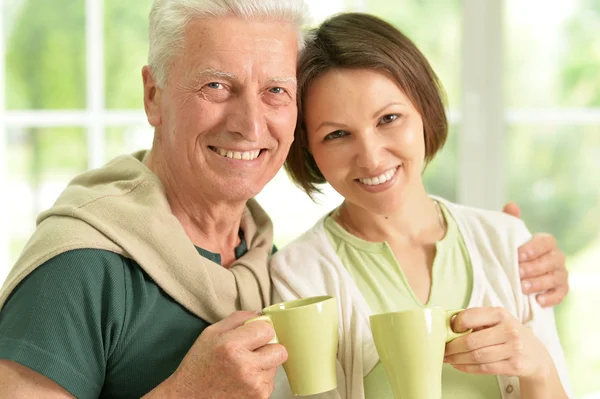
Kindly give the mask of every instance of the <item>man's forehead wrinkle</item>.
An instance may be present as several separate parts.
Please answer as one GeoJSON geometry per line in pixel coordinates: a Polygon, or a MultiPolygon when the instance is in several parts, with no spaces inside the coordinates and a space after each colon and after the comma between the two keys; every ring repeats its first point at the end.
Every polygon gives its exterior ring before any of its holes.
{"type": "Polygon", "coordinates": [[[240,32],[232,32],[226,39],[216,34],[214,28],[204,24],[191,22],[188,26],[186,32],[186,40],[182,54],[188,67],[189,83],[197,85],[208,77],[221,78],[236,81],[244,81],[253,76],[257,78],[262,75],[263,84],[279,84],[297,87],[295,60],[288,68],[284,66],[292,58],[289,53],[290,46],[286,46],[279,37],[257,37],[250,40],[240,32]],[[231,62],[237,58],[231,55],[236,54],[241,58],[233,66],[231,62]],[[268,65],[275,64],[277,68],[268,65]],[[235,39],[239,36],[239,41],[235,39]]]}

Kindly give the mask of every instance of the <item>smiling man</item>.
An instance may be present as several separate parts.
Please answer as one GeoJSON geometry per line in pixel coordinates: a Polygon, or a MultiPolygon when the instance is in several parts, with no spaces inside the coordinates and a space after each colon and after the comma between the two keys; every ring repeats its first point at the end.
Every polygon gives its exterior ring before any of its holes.
{"type": "MultiPolygon", "coordinates": [[[[267,323],[243,323],[271,301],[271,285],[267,265],[273,249],[273,228],[267,215],[253,199],[281,167],[289,151],[297,118],[296,95],[296,61],[303,44],[301,30],[306,15],[303,0],[154,0],[149,23],[149,65],[143,68],[144,102],[148,120],[155,130],[152,150],[117,158],[102,168],[75,177],[51,209],[40,214],[36,230],[0,291],[0,397],[18,398],[140,398],[268,398],[273,391],[275,371],[288,355],[280,344],[266,345],[275,333],[267,323]]],[[[539,234],[524,251],[533,250],[536,263],[523,263],[542,277],[540,289],[563,287],[564,263],[554,241],[539,234]]],[[[563,298],[565,291],[550,291],[552,301],[563,298]]]]}
{"type": "Polygon", "coordinates": [[[59,198],[54,207],[39,216],[37,230],[12,271],[0,295],[0,397],[138,398],[142,397],[269,398],[276,370],[288,357],[282,345],[266,345],[275,333],[267,323],[242,324],[270,302],[271,288],[267,267],[273,248],[272,224],[253,198],[281,168],[293,139],[296,116],[296,62],[306,10],[302,0],[155,0],[150,16],[149,31],[150,46],[149,65],[143,68],[144,100],[148,121],[155,129],[152,150],[118,158],[103,167],[76,177],[59,198]]]}

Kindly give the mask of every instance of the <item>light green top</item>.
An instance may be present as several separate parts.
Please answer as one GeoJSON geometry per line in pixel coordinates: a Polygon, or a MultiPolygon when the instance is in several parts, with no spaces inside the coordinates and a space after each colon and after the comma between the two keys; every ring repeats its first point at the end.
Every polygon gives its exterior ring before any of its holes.
{"type": "MultiPolygon", "coordinates": [[[[368,242],[357,237],[344,230],[331,216],[326,219],[324,225],[327,234],[341,261],[352,277],[373,313],[380,313],[413,309],[419,307],[441,306],[447,309],[465,308],[469,304],[473,283],[472,268],[466,247],[455,221],[444,206],[440,204],[448,226],[446,236],[436,243],[436,253],[432,270],[432,285],[428,302],[423,305],[416,297],[391,249],[387,243],[378,243],[368,242]]],[[[444,399],[487,399],[502,398],[497,377],[465,374],[444,363],[442,375],[442,393],[444,399]]],[[[379,361],[374,368],[364,379],[365,399],[393,399],[393,393],[382,365],[379,361]]]]}

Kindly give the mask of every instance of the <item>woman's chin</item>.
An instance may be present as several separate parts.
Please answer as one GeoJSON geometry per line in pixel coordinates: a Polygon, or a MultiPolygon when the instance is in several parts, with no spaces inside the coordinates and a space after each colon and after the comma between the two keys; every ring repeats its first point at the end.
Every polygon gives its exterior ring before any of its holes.
{"type": "Polygon", "coordinates": [[[391,188],[380,192],[371,192],[354,188],[344,193],[339,193],[345,197],[345,201],[374,214],[383,215],[389,215],[397,212],[408,193],[406,185],[401,184],[397,181],[391,188]]]}

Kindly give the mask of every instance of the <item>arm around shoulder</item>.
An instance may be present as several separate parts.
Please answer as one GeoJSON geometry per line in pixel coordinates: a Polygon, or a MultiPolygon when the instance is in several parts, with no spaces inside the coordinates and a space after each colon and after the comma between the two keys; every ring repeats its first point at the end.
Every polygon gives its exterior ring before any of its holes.
{"type": "MultiPolygon", "coordinates": [[[[553,308],[542,308],[534,294],[523,294],[520,289],[515,294],[522,296],[522,321],[524,325],[530,328],[539,341],[543,344],[549,355],[550,364],[545,374],[545,383],[534,381],[529,382],[524,379],[521,383],[522,398],[575,398],[569,382],[566,361],[556,326],[553,308]]],[[[519,246],[531,239],[532,235],[523,222],[519,220],[517,231],[517,245],[519,246]]]]}

